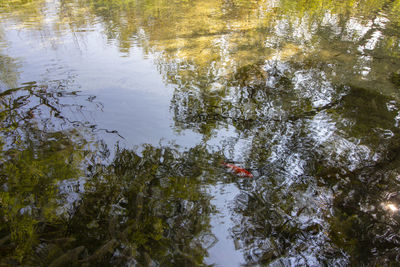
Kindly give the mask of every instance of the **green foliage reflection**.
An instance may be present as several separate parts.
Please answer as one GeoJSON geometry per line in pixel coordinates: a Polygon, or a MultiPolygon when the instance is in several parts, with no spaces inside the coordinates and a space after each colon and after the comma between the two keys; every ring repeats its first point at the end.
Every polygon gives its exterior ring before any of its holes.
{"type": "Polygon", "coordinates": [[[157,148],[147,145],[140,154],[124,149],[117,149],[115,160],[108,166],[96,165],[91,171],[91,178],[85,185],[85,192],[76,207],[76,211],[70,220],[68,232],[85,245],[90,256],[81,260],[93,264],[105,264],[111,261],[117,264],[133,261],[141,264],[148,265],[152,262],[168,266],[172,264],[185,265],[202,265],[204,258],[207,253],[202,243],[202,237],[210,234],[209,216],[212,211],[210,204],[210,198],[201,185],[212,181],[213,171],[208,167],[208,161],[215,161],[202,147],[195,147],[186,152],[179,152],[174,149],[166,147],[157,148]],[[105,244],[112,241],[114,245],[107,251],[100,251],[98,243],[105,244]],[[118,250],[118,254],[113,253],[118,250]]]}
{"type": "MultiPolygon", "coordinates": [[[[45,20],[47,1],[0,1],[1,9],[25,29],[43,30],[43,25],[49,25],[55,34],[85,32],[87,27],[100,24],[108,40],[116,43],[121,52],[127,54],[133,46],[140,46],[146,54],[153,54],[158,68],[166,82],[175,86],[171,107],[177,131],[189,129],[201,134],[205,143],[222,128],[232,127],[237,140],[246,139],[248,153],[241,153],[242,160],[257,170],[259,179],[254,187],[236,182],[243,192],[236,200],[234,212],[237,222],[231,234],[243,243],[243,251],[249,264],[289,263],[316,265],[364,264],[389,265],[398,262],[398,214],[383,208],[386,202],[398,203],[398,150],[400,43],[400,1],[351,0],[341,1],[207,1],[66,0],[56,2],[53,23],[45,20]]],[[[110,164],[101,163],[93,155],[102,152],[86,150],[87,137],[72,130],[47,132],[43,123],[34,122],[40,105],[57,118],[61,116],[56,99],[43,88],[28,86],[1,93],[1,139],[2,224],[0,245],[4,264],[26,261],[34,265],[89,264],[156,264],[201,265],[207,252],[201,238],[209,234],[210,197],[202,190],[202,185],[212,183],[218,156],[207,154],[205,147],[195,147],[185,152],[173,148],[145,146],[141,152],[117,148],[115,160],[110,164]],[[80,197],[68,203],[70,195],[60,190],[61,181],[71,185],[79,176],[84,176],[84,189],[74,190],[80,197]],[[33,97],[41,102],[39,106],[25,106],[26,101],[33,97]],[[69,205],[60,205],[59,198],[69,205]]],[[[4,56],[0,71],[8,85],[16,81],[14,61],[4,56]]]]}
{"type": "Polygon", "coordinates": [[[207,253],[204,238],[210,236],[209,215],[214,211],[203,185],[213,183],[216,170],[210,167],[221,161],[220,156],[210,154],[205,147],[196,147],[182,152],[177,148],[144,146],[140,153],[117,147],[114,160],[106,165],[107,154],[106,147],[92,144],[88,126],[78,121],[70,121],[62,100],[65,97],[76,97],[76,92],[63,91],[63,80],[53,85],[40,86],[36,83],[27,84],[23,87],[6,90],[1,93],[1,133],[0,178],[1,185],[0,200],[1,207],[0,252],[2,265],[16,265],[20,264],[54,266],[121,264],[129,263],[147,266],[153,263],[164,265],[182,265],[201,266],[207,253]]]}
{"type": "Polygon", "coordinates": [[[76,129],[58,130],[51,130],[50,124],[43,128],[43,120],[49,119],[46,115],[46,108],[51,113],[59,115],[60,106],[57,99],[51,92],[52,87],[41,87],[33,83],[22,87],[3,91],[0,95],[0,126],[1,132],[0,173],[1,190],[0,194],[1,212],[1,235],[2,239],[1,246],[2,264],[14,264],[27,260],[27,256],[33,253],[33,249],[41,243],[40,231],[47,231],[46,224],[55,224],[59,221],[56,211],[59,205],[57,183],[64,180],[78,177],[82,174],[81,165],[83,160],[87,155],[86,147],[87,141],[76,129]],[[37,98],[42,100],[35,104],[37,98]]]}

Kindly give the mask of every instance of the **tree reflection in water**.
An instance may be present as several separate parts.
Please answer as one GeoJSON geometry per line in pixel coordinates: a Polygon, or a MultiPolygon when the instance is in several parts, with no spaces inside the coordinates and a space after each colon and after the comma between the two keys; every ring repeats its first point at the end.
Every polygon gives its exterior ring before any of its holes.
{"type": "Polygon", "coordinates": [[[213,170],[206,166],[215,160],[202,147],[196,147],[182,153],[172,148],[166,147],[157,148],[146,145],[140,155],[131,150],[117,149],[115,160],[108,166],[97,165],[91,171],[91,179],[86,185],[86,190],[69,223],[68,232],[85,244],[90,256],[81,261],[102,264],[109,262],[119,265],[128,262],[149,265],[153,263],[167,266],[174,264],[190,266],[197,265],[202,265],[204,258],[207,254],[204,242],[212,236],[209,223],[209,216],[213,209],[210,203],[210,198],[202,188],[201,184],[213,182],[213,170]],[[99,243],[108,246],[107,250],[98,246],[99,243]]]}
{"type": "MultiPolygon", "coordinates": [[[[1,264],[12,265],[20,263],[36,265],[79,265],[136,263],[140,265],[158,264],[201,265],[212,236],[209,230],[209,215],[213,211],[209,197],[200,185],[213,183],[216,171],[210,168],[212,162],[220,162],[219,156],[209,154],[204,147],[195,147],[183,153],[172,147],[160,147],[144,146],[141,152],[117,148],[115,158],[110,164],[105,163],[108,156],[107,149],[99,143],[92,141],[91,125],[82,124],[77,128],[77,122],[71,122],[65,115],[66,106],[62,103],[64,98],[79,96],[77,92],[65,93],[60,90],[61,82],[56,86],[39,86],[35,83],[6,91],[1,94],[2,111],[1,116],[2,141],[1,162],[1,217],[0,242],[1,264]]],[[[81,108],[73,105],[67,108],[81,108]]]]}
{"type": "MultiPolygon", "coordinates": [[[[225,1],[213,3],[209,1],[118,1],[62,0],[57,3],[54,35],[65,33],[63,27],[78,32],[93,24],[101,28],[110,42],[115,42],[122,53],[128,54],[132,46],[140,46],[145,54],[154,53],[157,67],[167,83],[175,86],[171,107],[176,131],[190,129],[203,135],[203,144],[184,151],[172,146],[146,146],[140,151],[117,148],[115,159],[106,164],[107,149],[92,147],[90,125],[78,123],[83,129],[75,130],[66,113],[60,111],[60,96],[34,84],[4,92],[0,95],[2,103],[1,208],[0,252],[2,264],[15,264],[24,261],[34,265],[62,264],[95,265],[128,263],[142,265],[202,265],[207,252],[207,240],[211,238],[209,219],[213,209],[203,186],[217,181],[223,153],[228,154],[244,139],[249,146],[235,155],[256,172],[256,180],[234,181],[241,192],[234,201],[232,236],[243,253],[247,264],[320,265],[395,265],[399,260],[399,114],[399,1],[225,1]],[[205,145],[225,129],[232,135],[223,137],[221,153],[210,153],[205,145]],[[39,117],[43,109],[50,113],[49,119],[39,117]]],[[[34,9],[36,22],[25,26],[41,28],[46,21],[40,11],[45,1],[28,1],[29,13],[34,9]]],[[[22,0],[5,6],[16,9],[14,19],[24,21],[28,10],[22,0]]]]}
{"type": "Polygon", "coordinates": [[[1,140],[0,168],[1,176],[1,228],[2,238],[1,244],[2,264],[10,264],[25,260],[30,251],[40,243],[40,236],[36,233],[41,231],[49,224],[55,223],[58,219],[55,211],[58,205],[56,183],[62,180],[79,177],[81,172],[80,167],[87,151],[86,146],[88,142],[82,135],[79,130],[69,127],[64,130],[59,130],[65,126],[65,120],[60,120],[61,124],[56,126],[57,121],[54,116],[60,117],[60,111],[67,106],[59,102],[62,97],[73,93],[63,92],[61,87],[65,84],[61,81],[51,85],[40,86],[33,82],[21,87],[3,91],[0,96],[1,110],[0,114],[1,140]]]}
{"type": "Polygon", "coordinates": [[[397,227],[400,220],[396,205],[387,208],[388,203],[398,203],[398,177],[397,162],[399,145],[397,120],[399,105],[393,98],[359,87],[331,84],[318,66],[307,67],[295,63],[277,64],[266,63],[246,66],[237,70],[223,94],[214,93],[204,94],[201,89],[175,91],[172,106],[177,127],[193,129],[205,135],[231,124],[237,133],[236,141],[243,139],[252,140],[249,152],[239,152],[248,165],[253,165],[259,174],[254,186],[238,183],[242,191],[236,199],[232,217],[236,224],[232,229],[232,236],[243,250],[249,264],[267,264],[280,262],[285,265],[341,265],[361,263],[386,264],[397,262],[398,238],[397,227]],[[287,75],[295,73],[304,76],[314,84],[311,88],[303,80],[287,75]]]}

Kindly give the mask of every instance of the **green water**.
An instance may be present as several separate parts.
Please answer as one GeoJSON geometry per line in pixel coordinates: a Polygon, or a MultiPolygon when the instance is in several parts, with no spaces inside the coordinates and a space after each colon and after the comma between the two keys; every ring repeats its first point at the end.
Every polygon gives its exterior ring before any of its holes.
{"type": "Polygon", "coordinates": [[[249,1],[77,0],[0,0],[0,266],[362,266],[396,266],[400,259],[400,1],[376,0],[249,1]],[[255,178],[242,178],[223,166],[222,162],[230,162],[251,172],[255,178]]]}

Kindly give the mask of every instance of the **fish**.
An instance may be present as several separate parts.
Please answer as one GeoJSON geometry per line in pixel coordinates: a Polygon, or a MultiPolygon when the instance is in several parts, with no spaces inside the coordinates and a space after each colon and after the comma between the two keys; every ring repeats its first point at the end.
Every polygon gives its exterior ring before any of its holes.
{"type": "Polygon", "coordinates": [[[248,171],[235,165],[229,163],[225,163],[225,162],[221,164],[229,168],[235,172],[238,175],[242,177],[254,178],[253,177],[253,175],[248,171]]]}

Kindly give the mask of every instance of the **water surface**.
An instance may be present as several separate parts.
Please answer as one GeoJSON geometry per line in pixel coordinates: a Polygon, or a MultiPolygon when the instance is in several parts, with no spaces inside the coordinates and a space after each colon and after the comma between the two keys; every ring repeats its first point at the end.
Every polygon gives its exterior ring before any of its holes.
{"type": "Polygon", "coordinates": [[[400,1],[290,1],[220,1],[56,0],[0,0],[0,221],[0,261],[2,265],[65,266],[77,265],[150,266],[241,266],[395,265],[400,259],[399,213],[400,151],[400,1]],[[238,177],[222,166],[221,162],[230,162],[252,171],[253,179],[238,177]]]}

